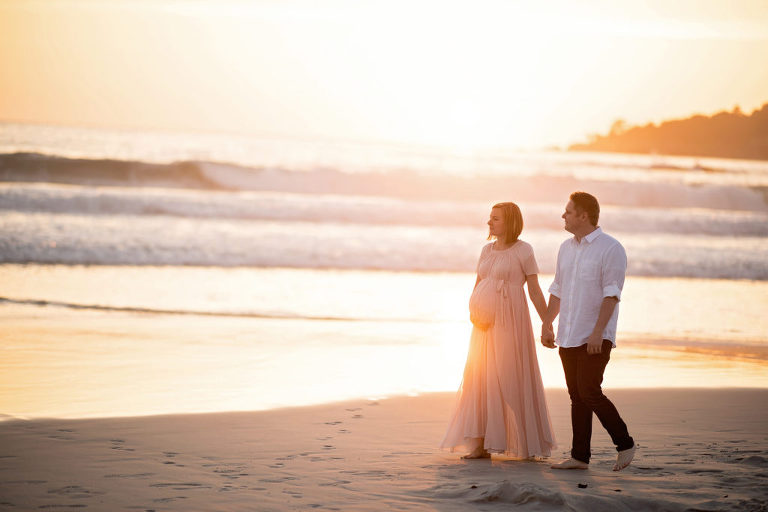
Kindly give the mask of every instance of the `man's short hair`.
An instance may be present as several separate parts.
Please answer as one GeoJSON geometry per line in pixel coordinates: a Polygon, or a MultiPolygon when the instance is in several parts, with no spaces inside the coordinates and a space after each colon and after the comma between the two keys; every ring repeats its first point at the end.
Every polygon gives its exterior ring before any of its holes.
{"type": "Polygon", "coordinates": [[[588,193],[580,191],[570,194],[570,199],[573,203],[578,213],[579,212],[586,212],[590,221],[593,226],[597,226],[598,224],[600,209],[597,199],[592,195],[588,193]]]}

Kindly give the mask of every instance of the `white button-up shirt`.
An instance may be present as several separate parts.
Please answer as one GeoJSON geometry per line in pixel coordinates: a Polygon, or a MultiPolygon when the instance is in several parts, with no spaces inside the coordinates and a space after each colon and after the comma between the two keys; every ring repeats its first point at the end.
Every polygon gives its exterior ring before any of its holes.
{"type": "MultiPolygon", "coordinates": [[[[562,347],[576,347],[586,343],[594,328],[598,318],[603,298],[608,297],[615,297],[620,300],[625,278],[627,260],[624,248],[617,240],[597,228],[578,242],[574,236],[561,244],[558,255],[556,273],[548,292],[560,299],[560,309],[556,343],[562,347]]],[[[619,308],[618,303],[601,337],[610,341],[616,346],[616,330],[619,308]]]]}

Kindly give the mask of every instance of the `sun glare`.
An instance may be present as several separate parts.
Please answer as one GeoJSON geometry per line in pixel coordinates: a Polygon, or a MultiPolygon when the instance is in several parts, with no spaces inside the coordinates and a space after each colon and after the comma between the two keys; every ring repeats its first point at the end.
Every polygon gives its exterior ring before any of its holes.
{"type": "Polygon", "coordinates": [[[544,6],[526,2],[443,3],[439,2],[365,2],[245,1],[203,2],[162,0],[144,2],[67,0],[56,2],[11,0],[0,4],[0,58],[11,71],[0,76],[0,119],[52,123],[181,130],[216,131],[439,144],[459,149],[499,146],[518,148],[570,143],[607,128],[618,117],[637,122],[740,106],[747,112],[766,101],[768,39],[760,28],[768,18],[766,10],[744,3],[738,16],[711,1],[696,3],[696,8],[618,4],[553,2],[544,6]]]}

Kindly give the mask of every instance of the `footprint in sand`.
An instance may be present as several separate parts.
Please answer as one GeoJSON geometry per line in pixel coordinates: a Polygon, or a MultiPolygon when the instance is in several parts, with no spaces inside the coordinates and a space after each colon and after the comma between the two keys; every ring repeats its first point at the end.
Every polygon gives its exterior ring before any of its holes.
{"type": "Polygon", "coordinates": [[[74,440],[74,438],[69,436],[61,435],[57,434],[53,434],[46,437],[50,438],[48,439],[68,440],[74,440]]]}
{"type": "Polygon", "coordinates": [[[76,431],[71,429],[57,429],[55,433],[46,436],[51,439],[68,440],[75,440],[75,436],[70,435],[76,433],[76,431]]]}
{"type": "MultiPolygon", "coordinates": [[[[178,467],[185,467],[185,465],[184,464],[180,464],[175,461],[171,460],[167,460],[162,462],[162,464],[169,465],[174,465],[178,467]]],[[[180,453],[177,452],[162,452],[165,457],[169,459],[173,459],[174,458],[180,453]]]]}
{"type": "Polygon", "coordinates": [[[37,508],[42,509],[51,509],[72,508],[87,508],[88,505],[84,504],[48,504],[46,505],[42,505],[37,508]]]}
{"type": "Polygon", "coordinates": [[[184,491],[198,489],[210,489],[211,487],[200,483],[192,482],[163,482],[159,483],[151,484],[150,487],[157,488],[169,488],[175,490],[184,491]]]}
{"type": "Polygon", "coordinates": [[[202,467],[208,467],[215,466],[213,472],[224,478],[231,480],[236,480],[244,476],[250,476],[247,472],[247,465],[240,463],[221,463],[217,464],[206,464],[202,467]]]}
{"type": "Polygon", "coordinates": [[[103,476],[103,478],[147,478],[156,475],[156,473],[149,472],[147,473],[123,474],[108,474],[103,476]]]}
{"type": "Polygon", "coordinates": [[[348,480],[338,479],[334,479],[334,481],[330,482],[325,482],[317,484],[322,487],[334,487],[348,484],[352,483],[352,482],[348,480]]]}
{"type": "Polygon", "coordinates": [[[258,481],[265,483],[284,483],[288,481],[298,480],[298,477],[289,476],[285,476],[283,477],[275,478],[261,479],[258,481]]]}
{"type": "Polygon", "coordinates": [[[182,499],[188,499],[188,497],[184,496],[177,496],[173,497],[170,497],[153,499],[152,501],[156,503],[167,503],[182,499]]]}
{"type": "Polygon", "coordinates": [[[110,443],[112,444],[111,449],[116,450],[127,451],[131,451],[132,453],[136,449],[124,447],[125,441],[121,439],[110,439],[110,443]]]}
{"type": "Polygon", "coordinates": [[[70,485],[56,489],[51,489],[47,491],[50,494],[56,494],[62,496],[66,496],[73,499],[77,499],[92,498],[97,495],[106,494],[103,492],[93,491],[78,485],[70,485]]]}
{"type": "Polygon", "coordinates": [[[287,489],[283,489],[283,493],[289,495],[294,498],[302,498],[303,494],[299,492],[287,489]]]}

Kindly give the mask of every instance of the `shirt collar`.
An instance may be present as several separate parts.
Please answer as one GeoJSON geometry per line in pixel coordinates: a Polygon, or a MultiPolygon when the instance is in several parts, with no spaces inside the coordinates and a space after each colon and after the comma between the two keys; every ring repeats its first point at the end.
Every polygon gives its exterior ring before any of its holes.
{"type": "Polygon", "coordinates": [[[602,234],[602,231],[600,227],[597,227],[596,229],[586,236],[583,238],[587,240],[587,242],[591,243],[598,237],[602,234]]]}
{"type": "MultiPolygon", "coordinates": [[[[603,233],[601,228],[597,227],[596,229],[581,239],[589,243],[591,243],[603,233]]],[[[575,235],[572,239],[574,244],[578,245],[579,242],[577,242],[575,235]]]]}

